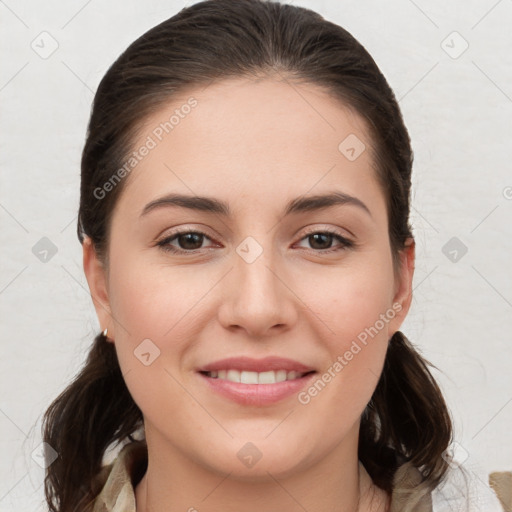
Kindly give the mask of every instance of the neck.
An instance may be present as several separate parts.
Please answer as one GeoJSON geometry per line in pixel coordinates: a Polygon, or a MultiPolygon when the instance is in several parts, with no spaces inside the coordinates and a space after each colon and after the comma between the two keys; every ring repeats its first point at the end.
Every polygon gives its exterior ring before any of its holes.
{"type": "Polygon", "coordinates": [[[322,512],[327,509],[339,512],[379,512],[387,510],[388,497],[385,492],[374,486],[372,480],[357,457],[358,423],[336,447],[316,461],[303,462],[285,474],[276,474],[266,470],[252,479],[237,477],[232,470],[222,474],[210,467],[198,463],[146,426],[146,438],[148,449],[148,468],[135,490],[136,512],[215,512],[221,510],[225,512],[260,512],[264,510],[285,510],[289,512],[322,512]]]}

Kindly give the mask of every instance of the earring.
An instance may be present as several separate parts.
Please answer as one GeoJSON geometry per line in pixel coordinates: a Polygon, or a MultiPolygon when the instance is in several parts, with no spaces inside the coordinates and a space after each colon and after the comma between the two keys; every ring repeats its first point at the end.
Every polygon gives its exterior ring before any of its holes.
{"type": "Polygon", "coordinates": [[[107,338],[107,334],[108,330],[109,329],[105,328],[102,334],[103,334],[104,337],[107,338]]]}

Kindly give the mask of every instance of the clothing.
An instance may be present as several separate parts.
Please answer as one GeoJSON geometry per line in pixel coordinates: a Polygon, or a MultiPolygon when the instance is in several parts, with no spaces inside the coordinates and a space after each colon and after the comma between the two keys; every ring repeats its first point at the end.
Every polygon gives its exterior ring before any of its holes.
{"type": "MultiPolygon", "coordinates": [[[[492,473],[490,480],[494,492],[478,478],[468,482],[461,477],[462,473],[455,468],[448,470],[448,478],[433,493],[429,493],[416,503],[413,508],[414,512],[511,512],[512,472],[492,473]],[[501,505],[497,495],[503,500],[501,505]]],[[[94,503],[93,512],[136,512],[135,488],[147,469],[147,447],[145,441],[137,440],[122,447],[114,461],[104,466],[97,477],[101,490],[94,503]]],[[[401,512],[408,501],[407,490],[413,488],[421,479],[420,472],[414,467],[407,463],[399,467],[395,475],[392,497],[391,512],[401,512]]]]}

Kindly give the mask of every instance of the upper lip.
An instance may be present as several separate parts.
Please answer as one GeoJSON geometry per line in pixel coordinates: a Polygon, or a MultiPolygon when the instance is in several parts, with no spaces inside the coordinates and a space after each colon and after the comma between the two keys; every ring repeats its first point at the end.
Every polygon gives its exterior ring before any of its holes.
{"type": "Polygon", "coordinates": [[[234,369],[240,371],[248,371],[259,372],[283,370],[289,371],[306,372],[316,371],[313,368],[296,361],[290,359],[272,356],[261,359],[255,359],[243,356],[241,357],[233,357],[220,360],[205,365],[198,369],[198,371],[207,372],[234,369]]]}

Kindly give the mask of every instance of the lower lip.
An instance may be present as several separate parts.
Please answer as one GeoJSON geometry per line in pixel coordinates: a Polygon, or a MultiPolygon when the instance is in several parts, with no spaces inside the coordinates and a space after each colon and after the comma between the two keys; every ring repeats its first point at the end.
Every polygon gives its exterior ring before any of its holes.
{"type": "Polygon", "coordinates": [[[289,380],[273,384],[246,384],[233,382],[223,379],[213,378],[201,373],[197,373],[213,390],[230,399],[242,405],[250,405],[259,406],[276,403],[288,397],[297,393],[308,384],[317,373],[312,373],[297,379],[289,380]]]}

